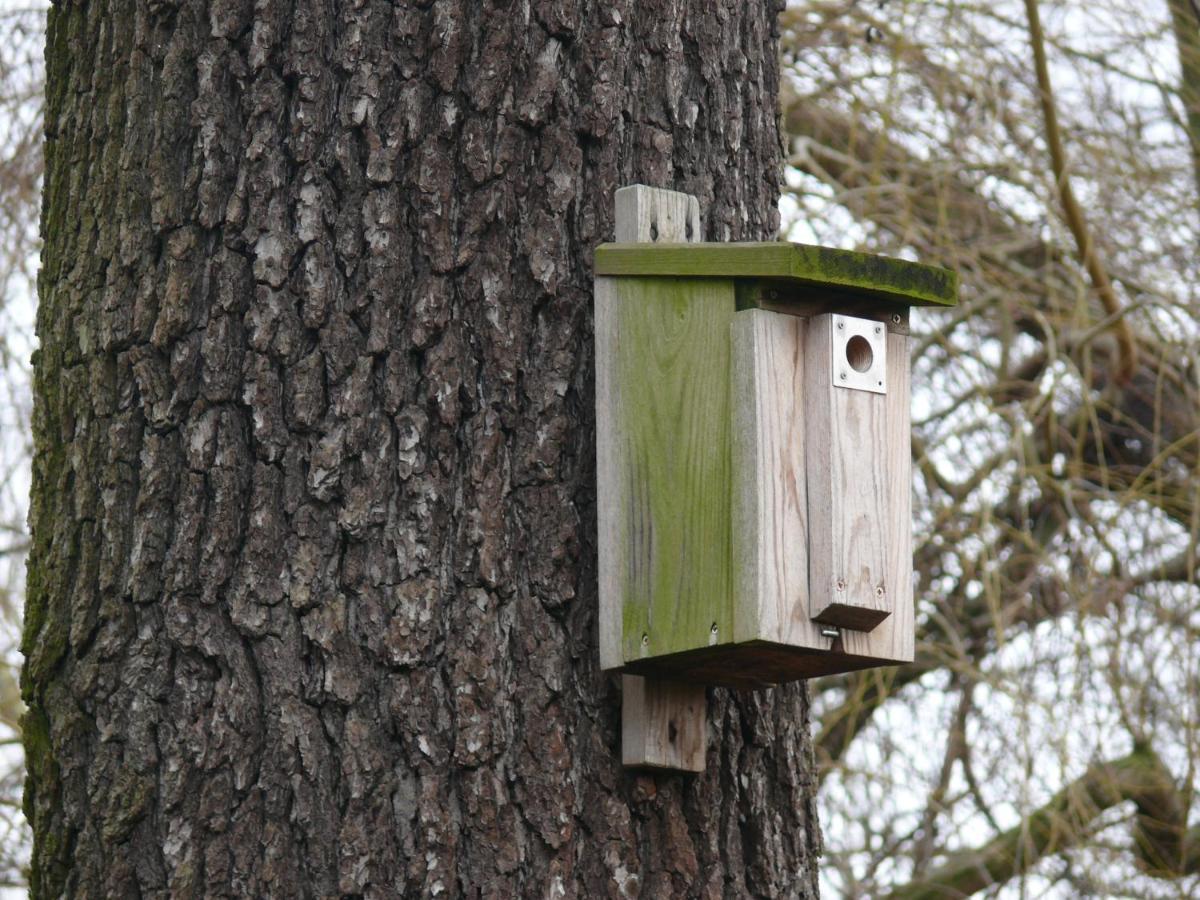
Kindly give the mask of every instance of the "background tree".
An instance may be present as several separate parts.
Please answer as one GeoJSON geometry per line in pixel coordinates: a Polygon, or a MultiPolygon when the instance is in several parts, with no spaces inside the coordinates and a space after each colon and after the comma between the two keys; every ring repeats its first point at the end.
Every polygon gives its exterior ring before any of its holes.
{"type": "Polygon", "coordinates": [[[44,199],[34,387],[34,458],[23,683],[34,896],[178,896],[815,896],[816,827],[804,688],[712,697],[713,747],[704,776],[630,777],[619,768],[618,696],[597,668],[590,248],[612,235],[613,190],[633,181],[670,185],[699,195],[711,239],[760,239],[778,230],[777,28],[775,3],[329,4],[279,0],[111,0],[57,5],[48,13],[44,199]]]}
{"type": "Polygon", "coordinates": [[[785,14],[785,120],[790,139],[795,220],[824,242],[854,242],[882,252],[944,261],[964,275],[963,306],[953,314],[918,319],[914,449],[920,522],[918,660],[914,666],[814,683],[830,886],[853,896],[1194,896],[1200,888],[1200,819],[1192,806],[1198,746],[1197,465],[1197,215],[1200,210],[1200,15],[1190,0],[1155,5],[1024,3],[809,3],[785,14]]]}

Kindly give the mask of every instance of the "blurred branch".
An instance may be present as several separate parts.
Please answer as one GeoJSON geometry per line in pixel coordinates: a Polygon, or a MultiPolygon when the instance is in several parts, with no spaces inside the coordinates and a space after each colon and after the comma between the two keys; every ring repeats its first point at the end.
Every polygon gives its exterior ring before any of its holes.
{"type": "Polygon", "coordinates": [[[817,694],[840,689],[845,691],[845,697],[837,708],[822,716],[820,730],[814,741],[818,767],[823,773],[839,763],[854,740],[885,701],[909,684],[916,682],[925,675],[944,667],[946,661],[943,657],[934,655],[926,643],[918,647],[915,661],[908,665],[850,673],[817,680],[813,689],[817,694]]]}
{"type": "Polygon", "coordinates": [[[838,707],[822,716],[820,729],[814,741],[819,767],[824,772],[839,764],[853,742],[884,703],[908,685],[938,670],[973,670],[979,658],[993,651],[1001,639],[1010,640],[1016,629],[1031,628],[1073,609],[1082,617],[1103,617],[1132,592],[1151,583],[1189,583],[1194,577],[1189,554],[1180,554],[1165,562],[1122,577],[1110,577],[1089,591],[1089,601],[1083,605],[1062,594],[1062,576],[1042,566],[1047,550],[1071,519],[1059,497],[1048,497],[1040,506],[1023,511],[1037,522],[1032,528],[1021,523],[1022,510],[997,508],[997,522],[1009,529],[1013,546],[1025,543],[1027,552],[1011,552],[991,577],[1003,589],[1006,602],[997,611],[983,595],[970,599],[964,589],[971,579],[969,572],[958,579],[956,590],[943,601],[948,614],[927,621],[913,663],[895,668],[858,672],[816,680],[813,690],[818,695],[841,690],[845,695],[838,707]]]}
{"type": "MultiPolygon", "coordinates": [[[[793,166],[810,176],[793,182],[792,194],[812,231],[868,249],[950,265],[961,273],[963,306],[914,321],[914,468],[918,473],[918,656],[912,666],[819,679],[811,686],[821,715],[815,750],[827,787],[822,799],[848,827],[830,844],[838,886],[852,896],[961,896],[981,870],[984,885],[1026,874],[1093,896],[1145,893],[1121,863],[1082,871],[1071,853],[1062,866],[1033,868],[1037,860],[1067,847],[1128,854],[1111,833],[1124,820],[1099,813],[1127,799],[1139,808],[1133,859],[1149,875],[1195,871],[1197,835],[1181,838],[1200,751],[1194,740],[1195,704],[1177,701],[1177,685],[1195,679],[1196,534],[1200,534],[1200,401],[1195,246],[1198,112],[1196,0],[1170,0],[1171,11],[1114,3],[1090,9],[1095,29],[1044,33],[1031,0],[1024,11],[932,0],[927,4],[808,3],[782,14],[786,79],[782,111],[793,166]],[[1131,759],[1101,764],[1039,811],[1026,798],[1047,796],[1046,762],[1072,765],[1087,740],[1103,745],[1151,734],[1165,756],[1188,760],[1183,785],[1158,772],[1159,796],[1134,784],[1131,759]],[[984,825],[1000,838],[975,851],[945,854],[945,835],[984,825]],[[945,692],[976,683],[984,716],[961,704],[947,729],[945,692]],[[900,723],[928,719],[939,716],[934,732],[917,737],[900,723]],[[997,823],[1014,810],[1026,818],[1022,829],[1004,833],[997,823]],[[1172,71],[1171,34],[1175,34],[1184,79],[1172,71]],[[1058,722],[1100,729],[1056,736],[1058,722]],[[1117,780],[1108,795],[1096,784],[1100,775],[1117,780]],[[1076,815],[1082,797],[1100,811],[1076,815]]],[[[1081,15],[1058,0],[1041,0],[1043,14],[1081,15]]]]}
{"type": "Polygon", "coordinates": [[[1191,152],[1196,191],[1200,207],[1200,0],[1169,0],[1173,36],[1175,41],[1180,64],[1180,96],[1184,109],[1184,124],[1191,152]]]}
{"type": "Polygon", "coordinates": [[[1046,137],[1054,176],[1067,225],[1075,240],[1079,255],[1108,314],[1114,317],[1113,329],[1120,349],[1120,363],[1116,373],[1118,382],[1123,383],[1132,378],[1137,362],[1137,352],[1132,330],[1126,317],[1120,316],[1121,306],[1087,224],[1085,215],[1073,191],[1067,165],[1045,51],[1045,44],[1036,0],[1025,0],[1031,46],[1033,51],[1046,137]]]}
{"type": "Polygon", "coordinates": [[[1090,836],[1094,822],[1102,812],[1125,801],[1133,801],[1136,812],[1132,822],[1135,851],[1142,866],[1158,876],[1177,877],[1200,870],[1200,828],[1186,829],[1186,803],[1159,757],[1149,748],[1138,748],[1124,758],[1091,766],[1084,775],[1054,796],[1046,805],[982,847],[954,853],[929,876],[890,892],[888,900],[944,900],[948,897],[968,897],[1027,872],[1042,859],[1080,844],[1090,836]]]}
{"type": "Polygon", "coordinates": [[[915,844],[912,853],[914,864],[913,878],[921,879],[934,853],[938,837],[938,820],[945,810],[947,793],[955,763],[964,757],[966,746],[966,728],[968,717],[972,708],[973,684],[969,679],[959,687],[959,702],[948,731],[943,759],[938,779],[927,800],[915,844]]]}

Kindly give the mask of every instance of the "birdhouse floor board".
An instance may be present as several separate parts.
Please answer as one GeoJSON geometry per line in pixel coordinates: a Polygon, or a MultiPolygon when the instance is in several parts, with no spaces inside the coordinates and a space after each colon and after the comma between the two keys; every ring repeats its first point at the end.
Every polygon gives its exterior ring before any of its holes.
{"type": "MultiPolygon", "coordinates": [[[[644,675],[702,684],[749,689],[883,665],[898,665],[911,662],[911,658],[896,658],[842,651],[809,649],[766,641],[752,641],[738,644],[699,649],[629,664],[625,669],[625,673],[644,675]]],[[[834,642],[835,648],[851,632],[843,632],[843,638],[834,642]]]]}

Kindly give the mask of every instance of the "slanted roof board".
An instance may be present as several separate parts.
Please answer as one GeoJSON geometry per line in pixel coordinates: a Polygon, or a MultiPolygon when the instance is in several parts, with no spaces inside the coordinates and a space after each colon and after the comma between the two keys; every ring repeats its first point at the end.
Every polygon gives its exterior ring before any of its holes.
{"type": "Polygon", "coordinates": [[[883,256],[794,243],[768,242],[739,243],[639,244],[603,244],[596,249],[596,275],[656,277],[713,277],[740,280],[769,280],[807,291],[817,288],[833,289],[843,293],[859,293],[907,306],[953,306],[957,304],[958,281],[955,271],[883,256]]]}

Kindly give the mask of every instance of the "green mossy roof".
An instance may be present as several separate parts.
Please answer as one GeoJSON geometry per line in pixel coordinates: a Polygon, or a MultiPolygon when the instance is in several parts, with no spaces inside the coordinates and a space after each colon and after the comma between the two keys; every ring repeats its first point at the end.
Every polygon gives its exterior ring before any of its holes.
{"type": "Polygon", "coordinates": [[[596,275],[714,277],[741,279],[778,279],[808,287],[834,287],[843,292],[861,292],[913,306],[956,306],[959,281],[955,272],[939,267],[915,263],[884,256],[794,243],[768,242],[741,243],[633,244],[603,244],[596,249],[595,268],[596,275]]]}

